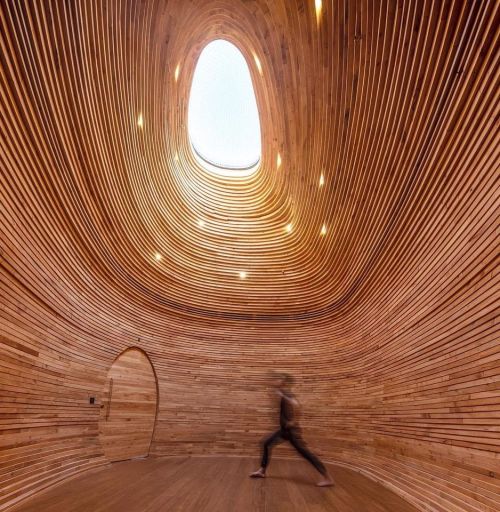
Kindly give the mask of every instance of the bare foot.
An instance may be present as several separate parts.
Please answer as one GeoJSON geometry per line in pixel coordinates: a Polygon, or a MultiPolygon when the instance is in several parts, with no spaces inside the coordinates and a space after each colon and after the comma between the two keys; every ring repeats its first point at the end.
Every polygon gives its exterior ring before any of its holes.
{"type": "Polygon", "coordinates": [[[322,487],[326,487],[333,486],[335,485],[334,481],[330,475],[328,474],[326,474],[323,479],[316,484],[317,486],[322,487]]]}
{"type": "Polygon", "coordinates": [[[265,470],[262,468],[260,468],[260,469],[250,474],[250,477],[253,478],[265,478],[265,470]]]}

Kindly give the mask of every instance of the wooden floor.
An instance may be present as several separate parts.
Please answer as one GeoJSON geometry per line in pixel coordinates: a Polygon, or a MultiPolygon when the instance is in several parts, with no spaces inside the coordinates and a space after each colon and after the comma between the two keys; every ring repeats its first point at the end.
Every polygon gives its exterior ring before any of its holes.
{"type": "Polygon", "coordinates": [[[53,488],[15,508],[16,512],[160,512],[168,511],[197,512],[324,512],[415,512],[417,509],[387,489],[355,472],[334,465],[330,469],[336,481],[336,486],[332,488],[319,488],[314,485],[316,474],[302,461],[283,460],[274,459],[266,480],[249,479],[248,475],[251,470],[256,469],[256,460],[247,458],[202,457],[196,458],[153,458],[115,463],[108,467],[90,472],[53,488]]]}

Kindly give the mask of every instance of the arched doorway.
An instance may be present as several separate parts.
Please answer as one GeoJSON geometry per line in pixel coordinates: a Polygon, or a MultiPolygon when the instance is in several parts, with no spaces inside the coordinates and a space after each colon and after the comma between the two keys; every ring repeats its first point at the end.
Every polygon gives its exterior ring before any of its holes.
{"type": "Polygon", "coordinates": [[[157,387],[157,380],[151,363],[146,353],[137,348],[129,348],[120,354],[109,370],[104,390],[99,425],[99,437],[105,456],[111,461],[118,461],[138,457],[148,456],[156,418],[158,396],[157,387]]]}

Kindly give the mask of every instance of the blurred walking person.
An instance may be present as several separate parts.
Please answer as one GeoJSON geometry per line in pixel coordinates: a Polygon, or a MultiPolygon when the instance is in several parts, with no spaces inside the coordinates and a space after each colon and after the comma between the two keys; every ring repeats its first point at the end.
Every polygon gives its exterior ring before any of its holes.
{"type": "Polygon", "coordinates": [[[273,374],[273,388],[280,398],[280,428],[263,441],[263,450],[261,463],[261,467],[250,475],[253,478],[264,478],[269,463],[270,453],[273,446],[284,441],[290,442],[300,455],[310,463],[321,474],[322,479],[316,484],[321,487],[332,486],[334,482],[324,465],[307,447],[301,436],[300,429],[296,419],[299,406],[298,402],[293,395],[290,388],[293,384],[293,377],[288,374],[273,374]]]}

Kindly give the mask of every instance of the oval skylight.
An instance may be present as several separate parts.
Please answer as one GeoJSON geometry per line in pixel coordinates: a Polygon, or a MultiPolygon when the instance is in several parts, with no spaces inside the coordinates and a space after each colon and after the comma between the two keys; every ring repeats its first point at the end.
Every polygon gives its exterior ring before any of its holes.
{"type": "Polygon", "coordinates": [[[192,147],[199,161],[209,170],[225,176],[250,174],[256,170],[261,156],[261,137],[259,117],[255,95],[248,65],[243,55],[236,46],[224,40],[215,40],[207,45],[201,53],[195,69],[189,100],[188,119],[188,131],[192,147]]]}

